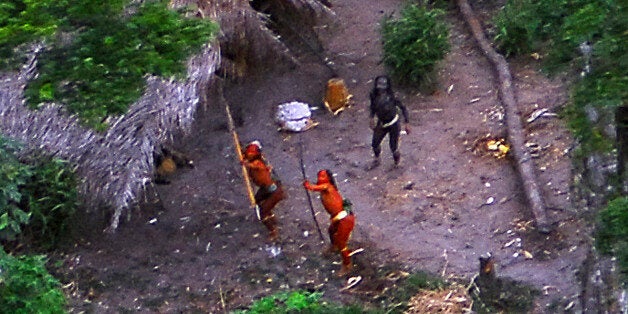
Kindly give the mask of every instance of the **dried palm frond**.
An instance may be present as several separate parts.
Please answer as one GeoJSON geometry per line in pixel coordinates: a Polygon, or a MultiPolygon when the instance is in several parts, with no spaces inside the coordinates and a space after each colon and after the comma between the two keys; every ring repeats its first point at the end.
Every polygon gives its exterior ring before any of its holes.
{"type": "MultiPolygon", "coordinates": [[[[0,133],[26,143],[25,154],[33,150],[41,150],[71,162],[80,178],[79,193],[87,211],[108,208],[113,212],[108,230],[113,231],[118,227],[120,217],[139,197],[153,176],[153,152],[164,144],[171,144],[175,138],[184,137],[190,130],[201,98],[205,93],[221,63],[221,47],[216,42],[203,48],[202,52],[188,60],[187,77],[184,81],[147,76],[147,87],[143,96],[131,106],[125,115],[112,118],[111,126],[104,135],[79,125],[77,116],[70,115],[58,104],[46,104],[36,111],[26,108],[24,98],[24,89],[29,79],[36,76],[37,55],[45,46],[41,43],[34,44],[28,56],[28,60],[18,73],[0,73],[0,133]]],[[[248,0],[227,0],[211,1],[189,0],[172,0],[171,6],[195,5],[199,16],[216,20],[221,26],[220,40],[225,48],[234,49],[234,55],[244,55],[246,62],[262,62],[269,59],[276,63],[293,64],[297,62],[282,42],[266,26],[265,17],[251,8],[248,0]]],[[[318,13],[328,9],[313,0],[291,0],[294,6],[308,6],[318,13]]]]}
{"type": "Polygon", "coordinates": [[[408,304],[409,308],[404,312],[409,314],[418,313],[443,313],[448,314],[470,313],[473,302],[471,297],[467,292],[465,287],[461,285],[453,286],[448,289],[436,290],[421,290],[414,296],[410,300],[408,304]]]}
{"type": "Polygon", "coordinates": [[[0,89],[0,133],[26,143],[25,153],[31,150],[43,150],[54,156],[68,160],[74,165],[80,179],[79,192],[86,209],[113,208],[109,231],[117,228],[121,214],[133,204],[153,175],[153,153],[161,144],[172,143],[175,137],[184,136],[191,128],[195,111],[199,102],[200,89],[209,84],[219,60],[219,51],[208,44],[203,51],[189,60],[187,79],[183,81],[169,80],[151,76],[146,77],[147,87],[144,95],[130,107],[127,114],[114,118],[108,131],[103,135],[81,126],[76,116],[68,115],[62,107],[54,103],[44,105],[38,111],[31,110],[25,106],[23,91],[28,80],[36,75],[37,53],[43,48],[43,44],[35,44],[29,56],[28,61],[19,73],[6,73],[1,76],[0,89]]]}

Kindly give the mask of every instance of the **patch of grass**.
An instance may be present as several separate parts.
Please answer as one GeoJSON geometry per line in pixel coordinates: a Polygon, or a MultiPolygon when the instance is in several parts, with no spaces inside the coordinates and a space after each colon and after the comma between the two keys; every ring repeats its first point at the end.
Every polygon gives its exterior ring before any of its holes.
{"type": "Polygon", "coordinates": [[[36,108],[44,102],[56,102],[66,105],[69,111],[78,115],[83,123],[98,130],[104,130],[107,126],[105,120],[108,116],[124,114],[129,106],[141,96],[145,88],[144,75],[149,74],[168,77],[185,75],[186,59],[204,44],[209,42],[218,29],[217,24],[202,19],[188,18],[168,8],[168,1],[161,0],[145,2],[135,7],[128,7],[130,0],[120,0],[100,2],[71,0],[61,1],[17,1],[13,0],[0,7],[0,17],[7,17],[6,21],[0,24],[0,43],[4,43],[0,54],[8,56],[14,54],[16,47],[32,41],[44,39],[48,44],[48,49],[40,54],[38,62],[39,76],[29,83],[25,93],[31,107],[36,108]],[[134,12],[129,15],[125,11],[134,12]]]}
{"type": "MultiPolygon", "coordinates": [[[[235,311],[236,314],[254,314],[275,313],[279,314],[288,313],[346,314],[369,313],[373,314],[386,313],[402,313],[407,309],[409,300],[421,289],[439,290],[447,287],[448,283],[439,277],[426,272],[419,271],[393,281],[388,278],[379,278],[385,281],[386,286],[393,285],[385,291],[375,291],[382,294],[374,299],[372,295],[363,303],[348,305],[339,305],[322,299],[323,292],[295,291],[289,291],[279,292],[255,301],[248,309],[235,311]]],[[[390,274],[390,269],[380,270],[382,274],[390,274]]]]}
{"type": "Polygon", "coordinates": [[[391,70],[392,75],[402,84],[431,85],[435,84],[433,72],[438,62],[443,59],[450,48],[448,40],[449,31],[447,24],[443,21],[445,14],[442,9],[428,9],[422,5],[410,4],[402,8],[400,19],[385,18],[382,23],[383,51],[384,55],[383,59],[385,63],[391,70]]]}
{"type": "Polygon", "coordinates": [[[236,314],[268,314],[301,313],[324,314],[338,313],[339,314],[352,314],[365,313],[364,310],[356,306],[340,306],[326,302],[321,300],[323,292],[310,292],[301,290],[299,291],[293,291],[279,292],[269,296],[261,298],[253,303],[249,309],[233,311],[236,314]]]}
{"type": "Polygon", "coordinates": [[[390,303],[407,303],[413,295],[414,296],[420,289],[435,290],[444,288],[447,284],[442,278],[426,272],[418,271],[411,274],[400,282],[397,288],[391,294],[395,301],[390,303]]]}
{"type": "Polygon", "coordinates": [[[598,213],[598,225],[595,245],[603,254],[614,254],[617,258],[624,285],[628,284],[628,197],[619,197],[609,202],[606,208],[598,213]]]}
{"type": "Polygon", "coordinates": [[[416,271],[398,281],[394,288],[389,291],[385,294],[387,299],[380,302],[385,313],[402,313],[408,309],[408,304],[411,298],[417,294],[421,290],[437,290],[445,288],[449,285],[443,278],[424,271],[416,271]]]}

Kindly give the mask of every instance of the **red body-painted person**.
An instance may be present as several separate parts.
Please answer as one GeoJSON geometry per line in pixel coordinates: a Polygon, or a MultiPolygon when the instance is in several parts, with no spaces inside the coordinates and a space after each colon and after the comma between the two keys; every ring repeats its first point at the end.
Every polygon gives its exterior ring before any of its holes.
{"type": "Polygon", "coordinates": [[[346,275],[352,268],[352,264],[350,251],[348,247],[348,241],[355,224],[355,216],[351,209],[350,202],[343,199],[338,190],[332,173],[328,170],[319,170],[316,185],[312,185],[305,179],[304,186],[307,190],[316,191],[321,193],[321,200],[324,207],[330,215],[331,219],[329,229],[329,234],[333,250],[339,251],[342,257],[342,267],[339,276],[346,275]]]}
{"type": "Polygon", "coordinates": [[[269,237],[270,241],[276,241],[279,236],[276,219],[272,211],[277,204],[286,197],[282,187],[281,182],[272,175],[272,166],[266,163],[261,152],[261,146],[258,141],[254,141],[247,145],[243,153],[243,157],[242,164],[246,166],[250,178],[253,183],[259,187],[255,195],[255,201],[259,209],[259,217],[262,222],[270,232],[269,237]]]}

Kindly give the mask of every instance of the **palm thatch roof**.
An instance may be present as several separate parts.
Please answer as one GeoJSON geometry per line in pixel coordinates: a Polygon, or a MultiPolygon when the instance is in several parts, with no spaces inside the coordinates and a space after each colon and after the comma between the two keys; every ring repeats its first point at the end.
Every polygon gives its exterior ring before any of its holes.
{"type": "MultiPolygon", "coordinates": [[[[163,145],[167,145],[185,136],[191,129],[197,107],[207,96],[208,88],[215,79],[215,74],[219,69],[228,76],[242,76],[266,60],[279,60],[286,64],[293,64],[297,62],[285,45],[266,26],[267,16],[252,9],[248,0],[197,1],[185,0],[172,0],[171,6],[195,5],[198,9],[198,15],[218,21],[221,27],[221,34],[216,42],[208,43],[201,52],[187,61],[187,78],[183,80],[168,79],[146,75],[147,87],[144,94],[124,115],[111,118],[110,127],[104,135],[79,125],[77,117],[68,114],[61,105],[53,103],[46,104],[36,111],[26,107],[24,97],[24,89],[28,81],[36,75],[37,54],[45,47],[40,43],[34,44],[28,55],[28,60],[19,72],[0,73],[0,133],[26,143],[25,152],[44,151],[53,156],[68,160],[75,168],[80,180],[79,192],[86,211],[105,210],[112,214],[107,231],[115,231],[119,225],[120,217],[129,210],[145,191],[147,184],[151,184],[154,170],[153,152],[163,145]]],[[[324,14],[326,7],[313,0],[293,0],[289,2],[295,9],[324,14]]]]}
{"type": "Polygon", "coordinates": [[[108,229],[115,230],[118,226],[120,216],[140,195],[153,176],[153,152],[163,144],[172,143],[175,137],[184,136],[191,128],[195,112],[198,105],[200,92],[211,80],[220,59],[218,50],[209,45],[188,61],[187,79],[183,81],[169,80],[147,75],[147,87],[143,96],[133,104],[125,115],[113,118],[106,133],[101,134],[81,126],[75,116],[68,115],[59,104],[50,103],[35,111],[26,107],[23,94],[27,81],[36,74],[37,52],[43,47],[37,44],[30,55],[29,62],[17,73],[3,74],[0,86],[0,132],[7,136],[25,142],[27,150],[42,150],[54,156],[70,161],[75,167],[80,179],[79,192],[86,209],[111,208],[114,212],[108,229]]]}

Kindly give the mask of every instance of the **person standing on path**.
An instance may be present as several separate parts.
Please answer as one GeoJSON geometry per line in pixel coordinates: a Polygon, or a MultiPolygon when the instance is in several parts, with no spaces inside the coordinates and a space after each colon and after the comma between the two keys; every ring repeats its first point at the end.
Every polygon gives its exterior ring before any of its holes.
{"type": "Polygon", "coordinates": [[[253,183],[259,187],[255,195],[255,201],[259,209],[258,217],[269,231],[269,240],[274,242],[278,240],[279,236],[276,219],[272,211],[277,204],[286,197],[281,183],[276,177],[272,175],[272,166],[266,163],[265,159],[261,151],[261,145],[259,141],[253,141],[246,146],[243,153],[243,158],[241,162],[247,169],[250,178],[253,183]]]}
{"type": "Polygon", "coordinates": [[[340,252],[342,259],[342,267],[337,276],[343,276],[349,273],[353,266],[350,251],[348,247],[348,241],[355,224],[355,216],[351,208],[351,204],[348,200],[343,199],[337,188],[336,183],[330,170],[319,170],[316,185],[310,184],[308,180],[304,180],[303,186],[308,190],[320,192],[322,204],[331,217],[330,225],[328,230],[331,242],[331,245],[328,251],[333,252],[340,252]]]}
{"type": "Polygon", "coordinates": [[[395,167],[400,163],[399,139],[401,128],[399,119],[403,116],[404,128],[407,134],[410,133],[408,116],[406,108],[395,96],[392,87],[391,81],[388,76],[382,75],[375,78],[373,88],[370,93],[370,116],[369,127],[373,130],[372,147],[374,155],[374,159],[368,170],[372,169],[380,165],[379,157],[381,152],[381,143],[386,135],[389,134],[389,145],[393,156],[395,167]]]}

